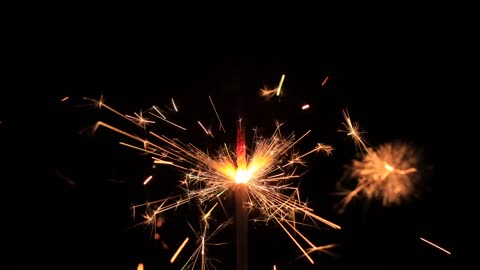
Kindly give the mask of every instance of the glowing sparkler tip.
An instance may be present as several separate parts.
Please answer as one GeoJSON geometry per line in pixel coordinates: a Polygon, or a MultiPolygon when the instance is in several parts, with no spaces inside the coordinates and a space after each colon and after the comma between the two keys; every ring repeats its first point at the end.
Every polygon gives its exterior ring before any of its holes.
{"type": "Polygon", "coordinates": [[[251,173],[249,173],[249,171],[242,169],[236,171],[235,179],[235,183],[244,184],[245,184],[249,181],[251,177],[251,173]]]}

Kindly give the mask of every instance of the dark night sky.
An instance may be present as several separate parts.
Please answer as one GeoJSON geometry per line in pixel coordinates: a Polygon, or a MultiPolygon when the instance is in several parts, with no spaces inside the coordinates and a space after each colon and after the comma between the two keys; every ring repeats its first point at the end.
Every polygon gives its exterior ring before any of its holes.
{"type": "MultiPolygon", "coordinates": [[[[332,36],[321,36],[316,39],[286,38],[278,45],[266,37],[250,38],[245,46],[236,45],[236,36],[205,36],[201,39],[163,35],[157,39],[133,29],[120,34],[69,35],[55,39],[47,35],[38,40],[42,45],[31,46],[24,42],[17,48],[19,57],[10,67],[16,83],[1,96],[0,131],[4,164],[2,205],[6,208],[2,232],[7,251],[3,263],[41,266],[58,269],[100,265],[106,269],[136,269],[137,262],[144,262],[147,270],[162,266],[186,236],[193,237],[184,220],[194,220],[186,209],[168,215],[163,233],[171,249],[163,251],[146,230],[128,228],[133,225],[129,206],[162,195],[163,189],[174,188],[179,174],[173,170],[152,170],[147,158],[117,145],[119,136],[103,130],[92,136],[83,131],[99,120],[110,121],[114,115],[89,107],[80,107],[82,96],[97,98],[102,94],[107,98],[106,103],[126,113],[133,113],[152,105],[168,105],[172,96],[182,108],[179,118],[190,130],[187,136],[167,126],[164,133],[212,150],[225,141],[231,144],[232,137],[205,138],[196,125],[196,120],[201,119],[215,123],[208,97],[212,97],[230,136],[234,133],[234,121],[240,116],[245,117],[247,124],[269,133],[275,120],[286,121],[284,131],[299,134],[311,128],[313,135],[302,141],[302,150],[317,142],[331,143],[336,149],[331,157],[316,155],[307,158],[310,169],[299,186],[318,214],[341,225],[344,229],[340,232],[309,231],[309,235],[318,243],[338,243],[338,247],[332,250],[338,256],[314,255],[317,264],[312,266],[304,259],[296,260],[301,253],[278,227],[252,224],[249,228],[250,269],[296,269],[334,269],[356,264],[362,267],[394,265],[451,264],[470,262],[472,251],[470,245],[478,239],[475,219],[474,187],[475,175],[467,154],[477,135],[469,135],[475,123],[468,122],[472,109],[470,74],[467,67],[471,57],[466,48],[468,41],[454,31],[441,32],[442,26],[423,25],[419,27],[396,27],[387,34],[376,28],[364,32],[359,29],[349,29],[341,43],[332,36]],[[365,139],[374,146],[398,140],[412,143],[423,151],[423,182],[419,197],[397,207],[383,207],[376,201],[355,200],[342,215],[332,208],[339,198],[332,195],[343,168],[355,155],[353,143],[337,131],[341,126],[343,108],[348,108],[351,116],[367,133],[365,139]],[[283,96],[267,101],[258,96],[260,87],[277,85],[282,73],[286,75],[283,96]],[[151,173],[165,174],[167,184],[155,182],[145,190],[141,185],[142,179],[151,173]],[[419,240],[423,236],[453,251],[450,257],[419,240]],[[311,110],[303,112],[300,108],[303,103],[310,103],[311,110]],[[454,46],[446,46],[445,39],[457,40],[454,46]],[[329,79],[325,86],[320,85],[327,75],[329,79]],[[59,102],[65,96],[71,97],[65,102],[59,102]]],[[[233,269],[235,246],[233,241],[223,248],[212,249],[212,256],[223,262],[217,269],[233,269]]],[[[233,226],[219,236],[222,242],[234,238],[233,226]]],[[[185,261],[189,253],[185,251],[179,259],[185,261]]],[[[111,120],[123,127],[129,124],[111,120]]]]}

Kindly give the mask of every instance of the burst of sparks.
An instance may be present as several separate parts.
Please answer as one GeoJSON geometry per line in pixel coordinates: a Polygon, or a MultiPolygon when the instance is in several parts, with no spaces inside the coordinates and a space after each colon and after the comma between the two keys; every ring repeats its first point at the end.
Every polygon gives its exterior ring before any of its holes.
{"type": "Polygon", "coordinates": [[[412,147],[407,144],[401,143],[387,143],[382,145],[377,149],[369,148],[366,155],[359,160],[354,160],[348,171],[351,179],[357,179],[356,187],[345,196],[342,203],[344,208],[356,195],[361,195],[369,199],[380,199],[385,206],[393,204],[399,204],[412,196],[418,183],[419,177],[416,167],[419,162],[418,156],[412,147]]]}
{"type": "Polygon", "coordinates": [[[387,143],[382,145],[376,149],[369,147],[362,137],[359,128],[359,124],[352,122],[347,110],[343,110],[343,114],[345,121],[343,124],[347,130],[338,130],[345,133],[353,138],[356,147],[359,152],[363,154],[360,159],[355,159],[347,171],[348,175],[348,180],[355,179],[356,183],[355,188],[346,192],[346,196],[342,199],[340,211],[343,211],[346,205],[354,198],[358,195],[363,196],[368,199],[380,199],[384,206],[395,204],[399,204],[412,196],[418,183],[419,175],[416,168],[419,163],[419,157],[414,148],[406,143],[387,143]]]}
{"type": "Polygon", "coordinates": [[[228,243],[216,243],[211,241],[216,235],[228,226],[233,223],[233,219],[231,218],[215,227],[214,229],[210,230],[209,227],[210,227],[208,222],[202,222],[200,231],[195,230],[189,223],[190,227],[196,236],[196,242],[197,246],[192,254],[181,269],[195,269],[197,265],[203,270],[216,269],[215,264],[218,260],[208,255],[209,247],[218,246],[222,246],[228,243]]]}
{"type": "Polygon", "coordinates": [[[154,121],[152,121],[144,117],[142,112],[138,113],[134,113],[134,116],[126,115],[124,116],[134,121],[145,128],[147,124],[152,124],[156,122],[154,121]]]}
{"type": "MultiPolygon", "coordinates": [[[[151,131],[147,133],[153,139],[144,139],[112,126],[103,122],[98,122],[97,127],[102,126],[125,136],[141,144],[144,148],[125,143],[121,144],[151,154],[154,163],[169,165],[177,168],[184,172],[185,176],[181,183],[185,194],[166,198],[155,202],[134,206],[134,208],[143,207],[153,207],[154,203],[160,204],[147,218],[152,221],[154,216],[194,200],[198,201],[202,205],[214,202],[221,196],[231,194],[236,188],[236,181],[241,177],[248,191],[248,199],[244,206],[259,215],[255,220],[268,222],[272,221],[279,225],[312,264],[312,260],[304,245],[307,245],[310,250],[318,248],[299,230],[298,225],[307,225],[307,220],[316,226],[319,221],[335,229],[341,229],[338,225],[313,213],[313,209],[300,200],[300,193],[298,187],[294,186],[294,180],[300,177],[294,164],[301,163],[300,159],[312,153],[323,151],[329,154],[334,148],[323,144],[318,144],[314,149],[304,154],[295,153],[294,163],[288,156],[298,142],[307,135],[309,131],[297,139],[293,133],[286,137],[282,136],[279,124],[272,136],[267,138],[254,138],[253,150],[247,156],[244,168],[237,168],[237,154],[226,146],[219,149],[218,155],[211,155],[191,144],[186,144],[151,131]],[[296,215],[302,216],[303,222],[297,220],[296,215]]],[[[131,121],[124,116],[102,102],[101,106],[131,121]]],[[[137,120],[132,122],[139,126],[137,120]]]]}
{"type": "Polygon", "coordinates": [[[360,127],[358,123],[356,122],[352,122],[352,121],[348,112],[346,109],[342,111],[342,113],[345,121],[346,122],[342,123],[346,129],[344,130],[339,130],[339,132],[343,132],[347,134],[347,136],[351,136],[355,144],[357,150],[362,151],[360,152],[367,151],[368,153],[368,146],[362,137],[363,131],[360,131],[360,127]]]}

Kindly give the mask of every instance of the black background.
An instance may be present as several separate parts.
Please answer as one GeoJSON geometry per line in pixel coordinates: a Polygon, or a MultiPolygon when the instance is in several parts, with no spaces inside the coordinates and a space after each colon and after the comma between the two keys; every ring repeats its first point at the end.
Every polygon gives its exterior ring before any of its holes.
{"type": "MultiPolygon", "coordinates": [[[[224,142],[234,143],[235,119],[244,117],[248,126],[270,135],[276,120],[285,122],[284,131],[299,135],[308,130],[313,132],[298,147],[305,151],[318,142],[332,144],[336,149],[333,156],[311,155],[307,159],[310,170],[300,182],[302,193],[318,214],[342,226],[341,232],[319,230],[306,232],[318,244],[339,244],[333,249],[334,257],[324,254],[313,255],[317,263],[311,266],[305,258],[296,259],[302,254],[278,226],[251,223],[249,229],[249,269],[308,269],[399,265],[443,264],[454,265],[473,262],[472,255],[478,237],[475,219],[476,144],[475,121],[470,120],[474,112],[473,85],[474,64],[469,35],[443,20],[405,24],[387,21],[350,26],[338,31],[313,23],[301,32],[294,31],[284,32],[281,39],[267,28],[256,37],[240,29],[208,32],[199,27],[188,32],[166,27],[153,32],[140,26],[110,27],[106,25],[89,32],[80,26],[53,29],[46,26],[29,25],[22,34],[14,32],[6,75],[13,81],[2,93],[0,123],[3,163],[2,189],[4,256],[3,262],[8,265],[25,266],[33,265],[57,269],[92,267],[107,269],[134,269],[140,261],[149,269],[179,269],[191,253],[192,246],[183,252],[174,266],[167,263],[178,245],[188,236],[193,244],[193,235],[185,220],[197,222],[188,207],[168,214],[162,234],[170,248],[164,251],[144,228],[132,228],[130,205],[154,199],[175,187],[181,174],[168,168],[152,169],[147,157],[118,145],[119,136],[106,130],[100,130],[92,136],[88,131],[98,120],[115,123],[122,127],[130,125],[107,111],[83,105],[82,97],[106,97],[106,103],[124,113],[138,112],[152,105],[166,106],[173,97],[182,110],[175,117],[189,129],[186,133],[164,125],[162,132],[212,151],[224,142]],[[341,215],[333,207],[341,198],[333,195],[336,181],[342,176],[344,168],[355,156],[354,144],[339,129],[343,120],[341,111],[347,107],[351,116],[367,132],[366,139],[373,146],[398,140],[411,143],[423,152],[422,187],[418,190],[419,196],[397,207],[383,207],[378,201],[354,200],[341,215]],[[195,122],[200,119],[218,128],[207,96],[212,96],[227,131],[227,136],[206,137],[195,122]],[[265,86],[276,87],[282,74],[286,75],[283,95],[267,101],[259,96],[259,89],[265,86]],[[421,241],[420,236],[433,241],[453,252],[450,256],[421,241]],[[151,173],[162,176],[145,189],[140,183],[151,173]],[[305,112],[299,108],[307,102],[312,107],[305,112]]],[[[233,269],[235,252],[234,231],[232,226],[219,235],[218,242],[228,241],[228,246],[211,249],[212,256],[220,260],[217,269],[233,269]]]]}

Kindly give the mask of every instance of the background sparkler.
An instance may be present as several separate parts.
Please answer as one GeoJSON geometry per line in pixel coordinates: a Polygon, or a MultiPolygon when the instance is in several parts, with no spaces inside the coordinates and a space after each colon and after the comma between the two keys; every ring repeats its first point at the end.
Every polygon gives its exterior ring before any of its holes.
{"type": "MultiPolygon", "coordinates": [[[[158,104],[171,104],[172,95],[180,113],[185,108],[200,114],[206,106],[195,105],[197,100],[210,96],[222,101],[243,94],[245,89],[257,89],[265,84],[275,87],[281,74],[286,74],[282,95],[266,101],[256,92],[246,96],[252,112],[262,110],[265,114],[251,113],[245,119],[257,119],[260,127],[267,127],[274,120],[284,120],[298,130],[310,130],[321,138],[327,138],[336,149],[332,158],[312,158],[308,164],[312,169],[302,183],[304,194],[317,212],[339,220],[343,230],[340,239],[327,239],[339,244],[335,251],[337,259],[326,256],[316,258],[326,270],[330,264],[338,265],[355,263],[355,267],[392,265],[397,263],[418,264],[460,263],[466,260],[478,238],[474,194],[478,191],[470,184],[476,172],[469,163],[475,161],[464,150],[472,148],[471,132],[464,132],[472,106],[464,103],[475,100],[461,94],[472,89],[465,81],[471,69],[463,68],[459,59],[468,59],[463,45],[454,50],[444,41],[452,28],[439,26],[439,35],[433,34],[436,23],[422,17],[422,22],[429,22],[428,28],[416,26],[404,31],[379,31],[371,37],[382,37],[372,43],[362,29],[365,47],[358,49],[357,44],[338,54],[322,46],[286,51],[268,46],[268,50],[256,49],[255,55],[245,52],[232,53],[189,48],[176,53],[164,48],[165,43],[128,53],[132,48],[123,45],[124,31],[120,41],[97,47],[51,44],[39,50],[24,50],[18,55],[30,60],[22,63],[17,57],[10,71],[20,66],[41,72],[33,75],[21,72],[12,96],[2,95],[0,111],[3,163],[2,171],[4,218],[2,225],[2,242],[5,246],[2,262],[25,269],[30,263],[52,269],[103,267],[107,269],[135,269],[141,262],[147,270],[171,259],[165,255],[163,240],[173,252],[185,239],[190,227],[184,228],[173,218],[157,229],[161,240],[152,241],[148,232],[129,230],[131,202],[158,195],[158,179],[152,178],[145,189],[142,182],[151,174],[144,156],[126,155],[124,149],[108,136],[79,136],[79,127],[88,126],[98,120],[98,110],[80,112],[71,103],[77,95],[98,97],[101,92],[122,112],[139,113],[139,108],[146,108],[152,100],[161,100],[158,104]],[[364,211],[361,203],[352,202],[348,212],[338,218],[330,208],[338,197],[329,197],[346,164],[355,154],[350,142],[336,132],[343,108],[347,108],[368,132],[369,142],[376,146],[395,138],[412,141],[424,148],[428,164],[433,164],[435,174],[424,179],[430,188],[414,205],[405,204],[387,209],[375,205],[364,211]],[[422,241],[420,237],[450,250],[451,257],[422,241]],[[21,87],[25,80],[36,83],[30,87],[21,87]],[[189,105],[179,102],[182,96],[188,98],[189,105]],[[311,106],[308,110],[300,110],[306,102],[311,106]],[[438,47],[442,55],[430,49],[438,47]],[[323,183],[315,179],[332,179],[323,183]],[[34,88],[34,94],[24,94],[34,88]],[[32,58],[31,51],[39,52],[32,58]],[[321,85],[328,74],[328,81],[321,85]],[[56,95],[50,89],[59,90],[56,95]]],[[[298,256],[298,250],[275,230],[254,225],[256,230],[249,230],[251,257],[261,269],[313,269],[306,259],[292,262],[286,259],[298,256]],[[264,255],[269,248],[274,253],[270,258],[264,255]],[[272,245],[273,238],[282,244],[272,245]]],[[[173,169],[161,175],[173,181],[180,176],[173,169]]],[[[217,258],[228,264],[228,253],[221,249],[217,258]]],[[[219,111],[225,111],[235,105],[216,102],[219,111]]],[[[234,235],[220,235],[218,239],[221,244],[234,235]]],[[[189,245],[197,244],[195,235],[190,235],[189,245]]],[[[303,142],[314,146],[315,141],[310,137],[303,142]]],[[[194,143],[204,146],[207,136],[194,143]]],[[[218,126],[202,122],[208,128],[216,130],[218,126]]],[[[192,250],[185,250],[179,256],[193,254],[192,250]]],[[[196,221],[191,223],[198,233],[200,228],[196,221]]],[[[237,119],[231,119],[224,125],[233,125],[237,119]]],[[[178,209],[178,219],[186,213],[178,209]]],[[[310,43],[296,41],[304,47],[310,43]]],[[[82,39],[75,35],[75,44],[82,39]]]]}
{"type": "MultiPolygon", "coordinates": [[[[421,174],[426,175],[426,172],[422,172],[420,167],[421,159],[420,150],[409,144],[402,142],[386,143],[376,148],[369,146],[358,123],[352,120],[347,110],[343,110],[345,130],[339,131],[346,133],[353,141],[357,150],[357,157],[347,169],[346,179],[352,181],[357,181],[351,191],[347,191],[345,196],[340,205],[340,211],[344,212],[344,209],[349,202],[356,197],[362,197],[368,200],[377,199],[381,201],[384,206],[403,203],[419,193],[421,174]]],[[[344,188],[342,185],[343,180],[339,182],[339,188],[344,188]]]]}

